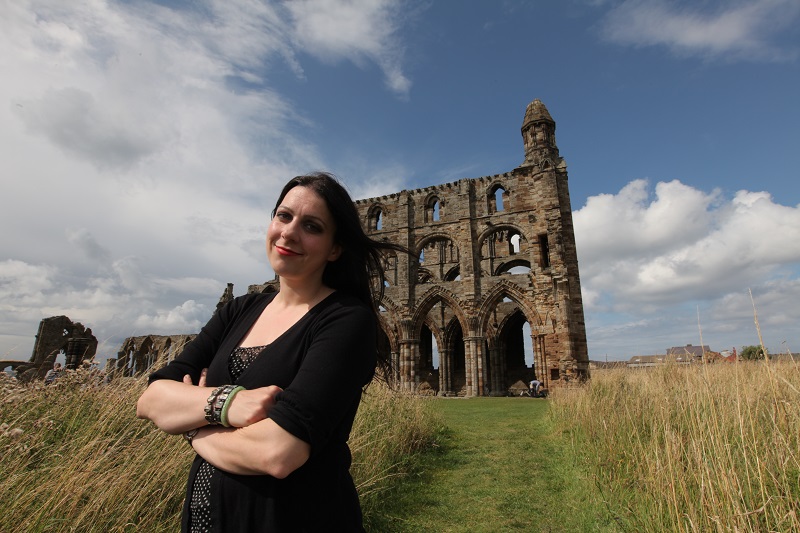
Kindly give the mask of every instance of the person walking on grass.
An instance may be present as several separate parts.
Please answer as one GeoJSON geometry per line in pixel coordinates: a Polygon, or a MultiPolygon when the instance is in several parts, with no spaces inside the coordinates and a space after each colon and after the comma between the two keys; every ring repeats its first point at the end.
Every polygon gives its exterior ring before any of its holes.
{"type": "Polygon", "coordinates": [[[183,434],[197,454],[191,467],[182,517],[182,532],[232,532],[363,531],[362,516],[357,492],[349,471],[351,456],[347,443],[364,387],[371,381],[378,365],[386,373],[389,362],[378,357],[376,335],[378,326],[376,304],[383,286],[380,250],[407,251],[399,245],[372,240],[363,231],[355,206],[343,186],[331,174],[315,173],[290,179],[279,195],[266,236],[266,251],[271,267],[280,278],[280,293],[239,296],[220,309],[178,357],[150,376],[149,384],[137,403],[137,416],[153,421],[159,429],[171,434],[183,434]]]}

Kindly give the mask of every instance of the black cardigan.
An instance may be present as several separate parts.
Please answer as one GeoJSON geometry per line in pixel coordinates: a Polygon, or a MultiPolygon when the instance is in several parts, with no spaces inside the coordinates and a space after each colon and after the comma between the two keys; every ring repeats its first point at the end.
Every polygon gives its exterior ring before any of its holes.
{"type": "MultiPolygon", "coordinates": [[[[222,532],[287,531],[363,531],[358,495],[349,472],[351,457],[347,442],[363,389],[373,376],[376,363],[376,319],[373,311],[354,297],[334,292],[268,346],[242,374],[235,383],[249,389],[275,384],[283,389],[268,416],[288,432],[310,444],[311,454],[308,462],[281,481],[268,475],[252,476],[231,474],[218,469],[212,480],[211,493],[213,530],[222,532]]],[[[196,384],[202,368],[208,368],[207,386],[215,386],[232,382],[228,369],[228,358],[275,295],[251,294],[235,299],[219,310],[197,336],[176,359],[150,377],[151,382],[158,379],[180,380],[188,373],[196,384]]],[[[187,490],[191,489],[201,458],[197,456],[191,468],[187,490]]],[[[188,532],[188,493],[181,529],[188,532]]]]}

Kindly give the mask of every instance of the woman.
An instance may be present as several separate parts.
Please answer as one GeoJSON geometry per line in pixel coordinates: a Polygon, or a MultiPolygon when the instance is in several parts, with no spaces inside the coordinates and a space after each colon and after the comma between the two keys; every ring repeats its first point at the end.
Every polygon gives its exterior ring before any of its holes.
{"type": "Polygon", "coordinates": [[[190,472],[181,531],[363,531],[358,495],[349,472],[351,456],[346,444],[364,387],[372,380],[377,360],[376,338],[377,318],[370,281],[382,281],[381,249],[403,250],[401,246],[372,240],[365,235],[350,196],[330,174],[319,173],[293,178],[280,193],[267,234],[266,245],[268,260],[281,282],[278,294],[250,294],[237,298],[219,310],[198,335],[176,359],[150,377],[150,384],[137,403],[137,416],[151,420],[161,429],[172,434],[183,434],[197,454],[190,472]]]}

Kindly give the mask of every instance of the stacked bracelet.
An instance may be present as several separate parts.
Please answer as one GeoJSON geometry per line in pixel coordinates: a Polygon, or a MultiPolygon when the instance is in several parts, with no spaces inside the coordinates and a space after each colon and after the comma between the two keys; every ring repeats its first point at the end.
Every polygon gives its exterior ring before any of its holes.
{"type": "Polygon", "coordinates": [[[222,425],[229,428],[227,415],[232,399],[239,391],[244,390],[242,386],[228,385],[224,385],[214,389],[211,393],[207,400],[207,404],[205,408],[205,419],[211,425],[222,425]]]}

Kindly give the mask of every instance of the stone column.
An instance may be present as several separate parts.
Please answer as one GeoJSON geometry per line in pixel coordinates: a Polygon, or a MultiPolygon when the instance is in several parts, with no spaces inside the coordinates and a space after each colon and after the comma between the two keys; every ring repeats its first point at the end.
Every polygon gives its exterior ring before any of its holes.
{"type": "Polygon", "coordinates": [[[475,336],[464,337],[465,350],[466,392],[466,396],[483,396],[484,376],[483,372],[484,368],[484,348],[483,350],[484,341],[483,337],[475,336]]]}
{"type": "Polygon", "coordinates": [[[536,335],[532,335],[534,347],[534,358],[537,378],[542,382],[543,386],[549,388],[549,384],[550,380],[549,375],[549,371],[545,349],[545,336],[540,334],[536,335]]]}
{"type": "Polygon", "coordinates": [[[391,375],[387,377],[392,385],[400,385],[401,381],[401,370],[400,372],[401,364],[401,356],[400,351],[390,351],[391,369],[391,375]]]}
{"type": "Polygon", "coordinates": [[[439,396],[448,396],[452,391],[452,379],[451,375],[452,363],[452,350],[448,349],[444,349],[439,351],[439,396]]]}
{"type": "Polygon", "coordinates": [[[417,388],[419,378],[417,368],[417,362],[419,358],[419,339],[409,339],[400,341],[400,383],[401,389],[411,392],[415,392],[417,388]]]}

